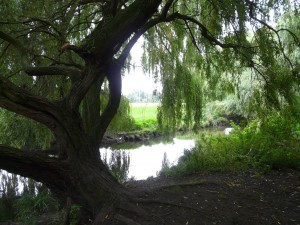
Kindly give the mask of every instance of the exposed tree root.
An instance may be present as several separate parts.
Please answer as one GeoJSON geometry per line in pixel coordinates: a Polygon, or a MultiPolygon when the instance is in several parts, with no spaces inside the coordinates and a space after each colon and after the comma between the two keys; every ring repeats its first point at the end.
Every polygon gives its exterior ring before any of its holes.
{"type": "Polygon", "coordinates": [[[125,224],[130,225],[140,225],[142,224],[138,223],[131,219],[126,217],[119,214],[116,214],[114,217],[115,219],[125,223],[125,224]]]}
{"type": "Polygon", "coordinates": [[[142,225],[133,219],[126,216],[128,212],[130,215],[134,215],[135,218],[141,218],[145,221],[151,222],[155,224],[162,224],[163,219],[155,215],[150,215],[141,207],[139,207],[138,203],[145,204],[156,204],[165,205],[182,208],[198,212],[201,211],[197,208],[189,206],[168,201],[161,200],[155,199],[131,198],[131,199],[119,202],[118,204],[115,203],[105,207],[99,212],[96,218],[93,223],[93,225],[108,224],[108,222],[113,220],[117,220],[127,225],[142,225]]]}
{"type": "Polygon", "coordinates": [[[125,211],[133,213],[141,217],[147,216],[147,213],[142,209],[135,204],[131,203],[134,202],[135,201],[133,201],[131,202],[121,202],[119,206],[119,209],[121,209],[125,211]]]}
{"type": "Polygon", "coordinates": [[[128,225],[140,225],[140,224],[132,219],[122,215],[124,212],[125,216],[128,213],[144,219],[148,220],[149,215],[143,209],[139,207],[135,204],[128,200],[123,200],[118,203],[114,203],[110,205],[106,206],[105,205],[99,213],[98,213],[96,218],[93,223],[93,225],[108,224],[109,224],[109,221],[116,220],[120,221],[128,225]]]}
{"type": "Polygon", "coordinates": [[[105,221],[109,219],[113,216],[114,209],[114,207],[115,209],[114,204],[112,204],[110,205],[102,208],[102,209],[97,215],[95,220],[94,220],[92,225],[96,225],[105,224],[105,221]]]}
{"type": "Polygon", "coordinates": [[[194,181],[193,180],[180,183],[172,183],[162,184],[158,186],[155,186],[151,188],[151,191],[156,190],[160,190],[175,187],[183,187],[199,185],[214,184],[216,184],[217,185],[221,183],[217,181],[202,179],[204,180],[200,180],[194,181]]]}
{"type": "Polygon", "coordinates": [[[183,205],[167,201],[160,200],[154,199],[135,199],[134,201],[138,203],[153,204],[161,204],[165,205],[174,206],[187,209],[192,210],[199,212],[200,210],[197,208],[185,205],[183,205]]]}
{"type": "Polygon", "coordinates": [[[68,197],[66,203],[65,211],[64,214],[63,225],[69,225],[70,223],[70,219],[71,209],[72,203],[71,198],[68,197]]]}
{"type": "Polygon", "coordinates": [[[214,181],[204,180],[201,180],[197,181],[189,181],[181,183],[175,184],[170,184],[164,185],[160,188],[162,189],[176,187],[185,187],[189,186],[202,185],[210,183],[211,184],[220,184],[220,182],[214,181]]]}

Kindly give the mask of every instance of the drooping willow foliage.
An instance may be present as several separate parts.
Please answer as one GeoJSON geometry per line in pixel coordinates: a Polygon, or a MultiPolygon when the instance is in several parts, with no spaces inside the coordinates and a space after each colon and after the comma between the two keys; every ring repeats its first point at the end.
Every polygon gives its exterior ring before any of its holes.
{"type": "MultiPolygon", "coordinates": [[[[65,43],[70,43],[76,45],[86,37],[102,18],[102,9],[101,5],[95,4],[80,5],[78,1],[69,0],[57,1],[32,1],[28,5],[28,1],[20,0],[15,0],[9,1],[5,0],[1,2],[0,13],[0,68],[1,74],[13,82],[35,94],[53,100],[59,100],[64,98],[69,92],[72,84],[77,77],[69,76],[27,76],[25,68],[37,66],[41,67],[45,66],[73,66],[75,75],[83,67],[84,61],[73,52],[63,52],[62,47],[65,43]],[[35,53],[24,57],[18,51],[10,42],[5,41],[6,33],[11,35],[11,31],[15,32],[12,34],[25,44],[24,55],[28,49],[35,53]],[[31,42],[28,41],[30,37],[31,42]]],[[[9,143],[13,146],[17,147],[40,148],[48,148],[53,140],[53,136],[47,128],[34,121],[0,108],[0,142],[5,144],[9,143]]],[[[107,104],[109,90],[105,91],[100,91],[104,88],[94,85],[89,92],[80,107],[81,114],[87,125],[95,123],[96,115],[89,113],[94,111],[98,104],[96,101],[103,101],[102,105],[107,104]],[[97,98],[93,99],[93,96],[99,92],[103,93],[101,98],[97,98]]],[[[130,125],[132,119],[129,115],[129,102],[123,97],[119,112],[109,128],[119,130],[130,125]]],[[[96,113],[101,113],[100,107],[96,113]]],[[[60,75],[58,70],[57,75],[60,75]]]]}
{"type": "Polygon", "coordinates": [[[242,98],[240,94],[241,74],[249,74],[251,81],[251,92],[244,96],[244,102],[248,102],[249,110],[254,110],[260,107],[272,107],[279,108],[284,104],[296,105],[299,93],[299,60],[296,56],[299,52],[299,21],[297,21],[299,1],[239,1],[199,0],[197,1],[177,1],[172,10],[188,16],[180,20],[158,26],[149,31],[145,37],[143,62],[145,71],[151,71],[163,84],[161,107],[159,113],[159,120],[162,127],[166,129],[182,127],[198,127],[201,121],[202,109],[207,101],[217,99],[229,93],[234,93],[242,98]]]}
{"type": "MultiPolygon", "coordinates": [[[[158,24],[147,32],[144,36],[144,49],[143,64],[145,71],[151,71],[162,84],[163,88],[161,107],[159,111],[159,121],[165,129],[174,129],[180,127],[197,129],[201,121],[202,109],[206,102],[213,99],[219,99],[227,93],[234,93],[241,97],[251,98],[248,105],[252,110],[258,107],[274,107],[278,108],[283,104],[296,105],[298,93],[299,73],[299,0],[230,0],[226,1],[216,0],[195,0],[189,1],[179,0],[173,1],[163,0],[161,6],[171,2],[171,6],[168,12],[169,20],[158,24]],[[249,76],[253,85],[250,95],[240,95],[241,73],[250,71],[249,76]]],[[[37,77],[27,76],[23,67],[57,65],[61,62],[75,66],[74,73],[83,66],[84,61],[73,52],[56,51],[66,43],[79,44],[94,29],[104,16],[104,3],[94,4],[77,4],[81,1],[31,1],[31,4],[24,0],[3,1],[0,10],[0,32],[9,33],[13,30],[16,37],[35,53],[26,58],[15,53],[9,42],[1,41],[0,46],[1,53],[0,62],[2,73],[12,81],[38,95],[52,99],[61,99],[67,95],[73,81],[70,76],[43,76],[37,77]]],[[[95,106],[88,98],[101,91],[100,87],[93,86],[81,105],[81,112],[87,125],[93,123],[95,118],[91,114],[95,106]]],[[[125,1],[128,6],[134,1],[125,1]]]]}
{"type": "Polygon", "coordinates": [[[43,126],[32,120],[26,119],[23,117],[14,113],[8,112],[0,108],[0,142],[3,144],[11,144],[11,146],[22,148],[25,150],[28,150],[32,148],[40,149],[49,147],[53,138],[52,134],[49,131],[45,126],[43,126]]]}
{"type": "MultiPolygon", "coordinates": [[[[299,50],[299,22],[293,17],[298,17],[299,1],[295,0],[147,0],[49,0],[45,1],[37,0],[30,1],[22,0],[2,0],[0,10],[0,105],[2,114],[0,123],[5,133],[0,133],[0,167],[10,172],[26,176],[46,184],[63,199],[70,197],[74,203],[83,206],[85,216],[95,219],[94,224],[134,221],[141,222],[148,219],[142,208],[137,211],[135,207],[139,200],[117,183],[105,166],[99,155],[99,148],[104,135],[117,112],[121,97],[121,74],[125,67],[129,52],[140,37],[145,36],[143,63],[144,69],[153,73],[163,86],[163,94],[159,117],[162,128],[174,130],[178,127],[197,129],[200,124],[203,105],[211,99],[220,98],[228,93],[241,93],[241,82],[246,72],[250,71],[252,90],[248,96],[253,109],[268,107],[280,108],[284,104],[296,105],[299,94],[299,64],[297,55],[299,50]],[[16,114],[32,119],[35,123],[16,116],[16,114]],[[105,80],[108,80],[109,94],[105,89],[105,80]],[[49,129],[56,140],[50,145],[51,136],[49,129]],[[17,142],[8,134],[15,135],[17,142]],[[27,146],[32,152],[24,151],[27,146]],[[107,218],[107,214],[116,216],[107,218]],[[108,97],[108,104],[104,104],[108,97]]],[[[123,112],[128,112],[126,105],[123,112]]],[[[133,81],[131,85],[139,85],[133,81]]]]}

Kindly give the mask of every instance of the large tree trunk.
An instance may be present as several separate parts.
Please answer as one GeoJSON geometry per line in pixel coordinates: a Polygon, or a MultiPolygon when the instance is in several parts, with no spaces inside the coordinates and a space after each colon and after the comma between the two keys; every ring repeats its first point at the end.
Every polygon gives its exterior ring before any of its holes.
{"type": "Polygon", "coordinates": [[[0,162],[1,168],[8,170],[10,172],[34,178],[36,181],[40,181],[50,188],[55,195],[63,200],[70,198],[74,204],[81,206],[83,211],[90,215],[90,219],[95,220],[94,224],[105,224],[110,222],[111,216],[121,208],[126,208],[132,197],[126,190],[111,174],[106,166],[101,160],[99,154],[89,154],[89,152],[95,152],[95,148],[99,152],[98,146],[89,142],[90,139],[82,130],[76,131],[74,127],[71,136],[66,139],[58,139],[58,145],[77,149],[67,150],[68,158],[60,158],[45,156],[44,153],[29,152],[18,149],[10,148],[0,145],[0,154],[1,152],[0,162]],[[70,155],[70,152],[74,152],[74,155],[70,155]],[[67,140],[73,140],[71,143],[67,140]]]}
{"type": "MultiPolygon", "coordinates": [[[[74,203],[80,205],[85,212],[89,212],[95,220],[95,224],[101,224],[110,219],[110,214],[125,205],[129,203],[130,195],[125,189],[111,174],[107,167],[100,159],[99,144],[110,122],[116,113],[121,99],[121,68],[112,63],[105,71],[106,76],[109,83],[110,90],[108,106],[100,116],[98,104],[100,104],[99,93],[100,87],[95,87],[95,92],[93,96],[93,88],[87,96],[87,101],[92,105],[88,106],[83,105],[83,107],[89,107],[88,110],[83,109],[82,116],[83,118],[81,126],[81,119],[79,115],[71,112],[63,119],[65,123],[63,128],[56,138],[61,152],[66,151],[62,148],[69,148],[66,152],[67,158],[64,159],[67,166],[67,170],[60,170],[59,175],[64,184],[52,186],[52,190],[59,195],[66,197],[70,197],[74,203]],[[97,110],[91,110],[94,106],[97,110]],[[64,189],[59,188],[64,187],[64,189]]],[[[103,81],[103,76],[100,76],[100,81],[95,83],[101,86],[103,81]]],[[[92,73],[97,73],[91,69],[88,70],[92,73]]],[[[44,183],[49,181],[43,181],[44,183]]]]}
{"type": "MultiPolygon", "coordinates": [[[[90,110],[83,110],[81,116],[77,110],[70,108],[67,101],[53,103],[40,99],[35,99],[30,93],[20,92],[20,88],[15,86],[11,82],[4,83],[0,83],[1,92],[6,96],[3,105],[9,107],[12,102],[11,99],[19,101],[20,108],[16,108],[18,112],[31,118],[42,122],[48,126],[55,136],[57,154],[51,156],[41,152],[31,152],[0,145],[0,165],[2,169],[28,177],[30,177],[45,184],[61,199],[71,198],[72,202],[82,207],[83,211],[90,215],[92,220],[95,220],[94,224],[109,224],[113,214],[121,208],[128,210],[135,207],[127,207],[130,203],[131,195],[126,190],[111,174],[107,167],[100,159],[99,145],[104,134],[110,122],[116,113],[121,99],[121,68],[112,63],[107,68],[103,74],[98,76],[100,80],[99,85],[101,85],[103,80],[103,76],[106,76],[110,87],[109,103],[103,113],[99,114],[98,107],[96,111],[90,110]],[[15,96],[5,95],[11,89],[15,90],[15,96]],[[95,119],[94,125],[89,118],[95,119]],[[34,101],[28,102],[29,99],[34,101]]],[[[93,65],[86,69],[90,73],[85,76],[97,74],[99,70],[93,70],[93,65]]],[[[92,99],[95,104],[99,98],[99,93],[94,96],[88,94],[89,99],[92,99]]],[[[55,149],[50,149],[53,153],[55,149]]]]}
{"type": "Polygon", "coordinates": [[[88,212],[92,220],[98,219],[94,224],[100,224],[104,223],[106,219],[124,205],[129,202],[130,195],[121,184],[118,183],[105,166],[100,162],[99,164],[95,163],[79,161],[69,164],[69,170],[60,172],[60,176],[63,176],[63,184],[52,186],[53,193],[56,193],[62,197],[66,198],[66,196],[72,199],[72,203],[74,203],[81,206],[84,212],[88,212]],[[62,189],[56,187],[58,187],[65,187],[62,189]]]}
{"type": "MultiPolygon", "coordinates": [[[[10,81],[3,76],[0,76],[0,107],[34,120],[48,127],[55,137],[56,147],[43,152],[30,152],[8,146],[0,145],[0,168],[24,176],[32,178],[45,184],[56,194],[63,199],[71,198],[73,203],[82,206],[83,210],[89,213],[95,221],[94,224],[109,224],[112,213],[122,209],[138,212],[139,210],[132,205],[129,207],[132,197],[123,186],[119,184],[100,159],[99,146],[107,128],[117,111],[121,97],[121,72],[131,48],[137,40],[146,30],[165,19],[166,13],[157,19],[149,20],[157,10],[162,1],[158,0],[145,1],[141,0],[136,0],[127,7],[120,7],[118,13],[111,12],[111,16],[105,17],[85,39],[80,47],[67,44],[63,44],[61,51],[71,50],[78,54],[83,60],[85,64],[80,67],[65,65],[55,65],[27,68],[23,70],[30,76],[46,76],[59,75],[71,77],[72,83],[68,94],[63,99],[54,101],[35,95],[10,81]],[[105,78],[108,80],[110,92],[108,104],[100,116],[100,90],[105,78]],[[58,154],[50,156],[44,152],[53,152],[57,150],[58,154]]],[[[6,40],[22,52],[27,50],[19,46],[22,44],[10,37],[6,40]]],[[[119,216],[118,220],[124,220],[124,216],[119,216]]],[[[166,4],[168,9],[171,4],[166,4]]]]}

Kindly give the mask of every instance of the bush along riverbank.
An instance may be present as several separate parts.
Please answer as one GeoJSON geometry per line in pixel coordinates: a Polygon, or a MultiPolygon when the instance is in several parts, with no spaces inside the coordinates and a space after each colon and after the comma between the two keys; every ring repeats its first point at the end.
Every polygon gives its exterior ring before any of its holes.
{"type": "Polygon", "coordinates": [[[202,171],[244,171],[250,169],[260,169],[264,170],[293,168],[294,169],[300,169],[300,124],[297,120],[279,115],[273,115],[260,122],[256,121],[250,122],[246,128],[242,128],[234,124],[234,129],[229,136],[220,135],[216,135],[205,133],[201,134],[197,139],[195,149],[191,151],[186,151],[184,155],[179,159],[178,165],[170,167],[168,165],[164,167],[161,173],[165,175],[187,174],[202,171]]]}

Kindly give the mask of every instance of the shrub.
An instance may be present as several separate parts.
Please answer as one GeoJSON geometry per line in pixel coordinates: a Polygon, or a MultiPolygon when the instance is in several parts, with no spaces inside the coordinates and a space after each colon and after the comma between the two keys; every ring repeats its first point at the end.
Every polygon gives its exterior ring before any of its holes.
{"type": "Polygon", "coordinates": [[[58,210],[58,204],[56,200],[47,192],[49,191],[44,191],[42,192],[41,192],[35,196],[31,194],[25,194],[20,197],[16,202],[15,205],[16,210],[17,208],[17,219],[25,224],[31,225],[36,224],[36,217],[44,213],[58,210]]]}
{"type": "Polygon", "coordinates": [[[237,171],[252,168],[267,169],[290,168],[300,169],[300,124],[296,121],[290,118],[289,119],[278,114],[266,118],[262,122],[254,121],[250,122],[246,128],[242,129],[238,126],[234,126],[234,131],[228,136],[220,135],[216,135],[205,133],[199,136],[195,150],[185,152],[184,156],[181,157],[177,166],[165,169],[164,173],[168,175],[173,175],[179,173],[191,173],[201,171],[237,171]]]}
{"type": "Polygon", "coordinates": [[[157,119],[155,118],[150,118],[146,119],[136,119],[135,122],[135,127],[134,125],[135,130],[155,130],[157,127],[157,119]]]}

